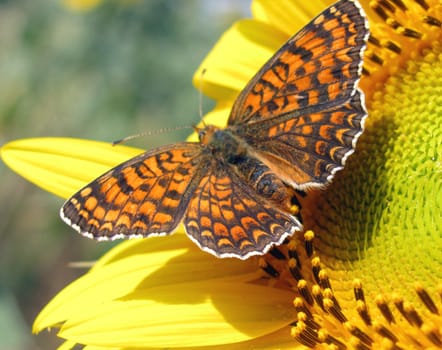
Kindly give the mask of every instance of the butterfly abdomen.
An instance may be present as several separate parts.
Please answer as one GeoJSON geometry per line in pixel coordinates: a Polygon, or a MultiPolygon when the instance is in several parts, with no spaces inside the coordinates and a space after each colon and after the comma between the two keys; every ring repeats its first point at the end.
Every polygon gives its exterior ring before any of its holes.
{"type": "Polygon", "coordinates": [[[273,172],[264,164],[257,159],[249,156],[245,161],[235,165],[235,169],[249,186],[255,190],[256,194],[268,200],[281,209],[285,211],[289,211],[291,206],[291,200],[295,192],[292,187],[286,184],[273,172]]]}

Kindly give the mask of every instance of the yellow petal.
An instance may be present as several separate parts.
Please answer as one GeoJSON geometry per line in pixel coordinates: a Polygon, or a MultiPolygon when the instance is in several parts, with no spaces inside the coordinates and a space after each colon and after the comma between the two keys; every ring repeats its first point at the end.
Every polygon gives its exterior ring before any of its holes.
{"type": "Polygon", "coordinates": [[[113,146],[109,143],[66,138],[29,138],[10,142],[0,149],[0,156],[9,167],[28,180],[44,189],[61,197],[67,198],[89,182],[114,166],[142,152],[141,150],[124,146],[113,146]]]}
{"type": "Polygon", "coordinates": [[[231,100],[231,102],[258,70],[284,42],[287,38],[287,34],[280,31],[275,28],[264,23],[251,20],[242,20],[233,25],[229,30],[225,32],[219,41],[204,60],[196,72],[193,79],[194,85],[199,88],[202,83],[201,90],[209,96],[218,100],[231,100]],[[205,70],[204,74],[201,73],[205,70]]]}
{"type": "Polygon", "coordinates": [[[98,6],[102,1],[103,0],[63,0],[64,5],[68,8],[73,11],[86,11],[91,10],[98,6]]]}
{"type": "MultiPolygon", "coordinates": [[[[83,350],[124,350],[120,347],[110,347],[108,346],[104,347],[100,346],[88,345],[83,348],[83,350]]],[[[133,348],[131,349],[126,349],[129,350],[137,350],[133,348]]],[[[146,349],[148,348],[143,348],[146,349]]]]}
{"type": "Polygon", "coordinates": [[[85,313],[79,313],[69,319],[61,328],[59,336],[75,340],[80,343],[116,346],[141,346],[148,344],[153,347],[202,346],[239,342],[273,332],[294,320],[294,311],[284,307],[291,304],[292,292],[248,284],[241,284],[217,280],[210,281],[179,283],[140,290],[128,300],[117,300],[98,304],[85,313]]]}
{"type": "Polygon", "coordinates": [[[61,350],[69,350],[73,349],[76,345],[76,343],[72,341],[69,340],[64,342],[56,349],[61,350]]]}
{"type": "Polygon", "coordinates": [[[80,312],[78,308],[79,304],[85,308],[92,306],[99,300],[100,302],[119,298],[133,291],[134,286],[138,286],[142,281],[151,286],[162,285],[160,284],[190,282],[200,279],[211,279],[219,277],[227,277],[231,279],[240,274],[246,274],[255,270],[254,265],[251,261],[245,265],[233,258],[227,261],[213,259],[205,253],[200,251],[185,235],[175,235],[168,237],[133,240],[122,244],[111,250],[95,268],[59,293],[42,311],[37,318],[34,325],[34,331],[37,332],[45,328],[51,327],[62,322],[73,314],[80,312]],[[209,263],[213,268],[207,269],[209,263]]]}
{"type": "Polygon", "coordinates": [[[257,20],[267,23],[283,32],[287,33],[290,37],[294,34],[303,26],[316,16],[333,2],[333,0],[298,1],[288,0],[271,1],[263,0],[255,0],[252,4],[252,9],[253,17],[257,20]]]}
{"type": "Polygon", "coordinates": [[[215,259],[202,252],[183,235],[169,237],[141,240],[125,245],[128,250],[121,249],[119,258],[111,258],[66,288],[52,300],[36,319],[34,331],[59,325],[67,320],[62,327],[59,336],[82,343],[100,345],[125,346],[141,346],[145,344],[155,347],[220,344],[242,341],[271,333],[294,320],[294,311],[289,306],[293,295],[291,291],[256,285],[247,282],[256,278],[256,262],[252,259],[245,262],[234,259],[225,260],[215,259]],[[198,337],[210,331],[211,337],[198,337]],[[188,331],[191,322],[193,332],[188,331]],[[174,334],[171,338],[171,324],[174,334]]]}

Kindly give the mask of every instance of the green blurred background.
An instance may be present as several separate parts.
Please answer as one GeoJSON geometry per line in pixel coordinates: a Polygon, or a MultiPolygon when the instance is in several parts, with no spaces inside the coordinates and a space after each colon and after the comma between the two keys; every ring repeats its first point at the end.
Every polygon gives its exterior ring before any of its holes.
{"type": "MultiPolygon", "coordinates": [[[[198,93],[191,85],[192,74],[218,38],[236,19],[249,15],[249,0],[148,0],[140,1],[108,0],[87,11],[75,11],[60,0],[1,0],[0,6],[0,145],[15,139],[30,137],[61,136],[111,141],[143,131],[154,131],[162,128],[196,124],[199,120],[198,93]]],[[[31,349],[54,349],[60,342],[53,333],[45,332],[36,336],[31,335],[31,324],[41,308],[59,291],[71,281],[83,274],[85,270],[67,266],[70,262],[94,260],[110,248],[111,244],[94,242],[80,236],[61,222],[57,214],[63,200],[43,191],[19,177],[0,161],[0,350],[31,349]]],[[[147,148],[184,139],[189,132],[185,130],[136,139],[131,145],[147,148]]],[[[210,108],[211,102],[206,98],[203,104],[206,111],[210,108]]]]}

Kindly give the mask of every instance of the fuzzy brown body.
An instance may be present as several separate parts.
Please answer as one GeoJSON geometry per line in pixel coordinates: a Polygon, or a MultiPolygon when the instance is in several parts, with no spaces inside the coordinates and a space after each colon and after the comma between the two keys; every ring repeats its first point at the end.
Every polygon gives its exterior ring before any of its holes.
{"type": "Polygon", "coordinates": [[[256,191],[257,195],[261,196],[270,201],[276,206],[283,210],[290,211],[295,194],[294,188],[286,184],[267,166],[256,157],[256,153],[250,145],[243,139],[235,135],[234,131],[228,128],[224,129],[219,128],[212,125],[209,125],[199,131],[200,143],[206,147],[205,152],[210,153],[216,163],[220,164],[234,173],[256,191]]]}

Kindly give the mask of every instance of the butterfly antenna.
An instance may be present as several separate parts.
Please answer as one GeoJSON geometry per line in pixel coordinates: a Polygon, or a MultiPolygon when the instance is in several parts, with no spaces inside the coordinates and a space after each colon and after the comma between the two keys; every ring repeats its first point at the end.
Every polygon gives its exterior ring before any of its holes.
{"type": "MultiPolygon", "coordinates": [[[[197,127],[184,125],[186,126],[181,126],[170,128],[163,128],[153,131],[148,131],[133,135],[128,136],[122,139],[111,142],[113,146],[121,144],[133,139],[145,136],[147,136],[180,130],[184,129],[193,128],[196,133],[199,129],[197,127]]],[[[203,119],[203,108],[202,104],[203,100],[203,95],[201,91],[203,86],[203,78],[206,71],[205,67],[203,68],[200,75],[198,83],[199,97],[199,113],[201,122],[205,128],[206,125],[203,119]]]]}
{"type": "Polygon", "coordinates": [[[206,68],[203,68],[200,75],[198,84],[199,96],[199,113],[200,119],[204,127],[206,126],[206,125],[203,119],[203,105],[202,107],[203,101],[203,96],[202,92],[203,84],[203,78],[206,72],[206,68]]]}
{"type": "Polygon", "coordinates": [[[166,128],[161,128],[157,130],[152,131],[148,131],[137,134],[131,135],[119,140],[114,141],[112,142],[112,146],[118,145],[126,142],[133,139],[141,137],[146,136],[156,135],[179,130],[192,128],[193,127],[187,125],[183,125],[183,126],[172,127],[166,128]]]}
{"type": "Polygon", "coordinates": [[[95,265],[96,261],[80,261],[76,262],[71,262],[66,265],[71,268],[82,269],[89,269],[95,265]]]}

